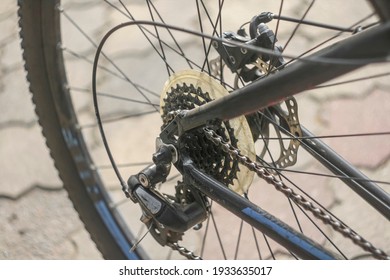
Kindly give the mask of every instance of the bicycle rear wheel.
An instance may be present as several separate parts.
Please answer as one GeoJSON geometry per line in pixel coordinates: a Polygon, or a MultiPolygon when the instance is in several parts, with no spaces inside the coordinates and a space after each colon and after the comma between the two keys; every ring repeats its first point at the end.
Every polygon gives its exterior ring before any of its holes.
{"type": "MultiPolygon", "coordinates": [[[[150,1],[125,4],[121,1],[42,1],[19,1],[21,35],[27,74],[37,113],[59,174],[80,217],[105,258],[112,259],[164,258],[180,258],[178,252],[166,247],[160,247],[149,234],[132,250],[133,245],[140,241],[148,229],[139,220],[142,214],[138,206],[133,204],[124,196],[100,138],[91,96],[92,63],[101,37],[110,29],[123,21],[146,20],[183,27],[211,36],[221,36],[226,31],[236,31],[261,12],[269,11],[302,20],[327,23],[320,28],[306,24],[274,20],[268,24],[286,53],[297,57],[311,49],[320,49],[326,45],[351,35],[359,27],[368,28],[380,18],[373,13],[368,3],[363,1],[364,8],[352,2],[327,1],[328,9],[324,3],[297,1],[293,4],[251,1],[244,4],[219,1],[214,3],[173,1],[150,1]],[[329,31],[329,25],[349,30],[349,32],[329,31]],[[339,6],[351,4],[352,11],[339,6]],[[334,14],[329,24],[329,14],[334,14]]],[[[182,70],[201,72],[221,84],[227,93],[248,83],[242,81],[243,74],[232,73],[222,62],[219,54],[207,38],[149,25],[135,25],[114,34],[104,47],[97,74],[99,106],[109,145],[122,176],[127,177],[138,172],[150,163],[155,147],[155,139],[161,131],[163,110],[185,109],[189,106],[197,106],[216,97],[205,95],[211,90],[182,95],[187,78],[183,78],[182,70]],[[169,87],[161,94],[168,79],[173,82],[171,97],[164,95],[169,87]]],[[[383,142],[390,128],[385,116],[373,119],[372,114],[385,115],[390,105],[389,100],[383,101],[383,94],[388,88],[388,63],[358,71],[333,83],[356,79],[355,83],[342,83],[336,92],[334,84],[325,85],[297,97],[300,121],[322,136],[348,159],[369,173],[388,191],[387,158],[381,153],[390,154],[383,142]],[[361,121],[357,128],[356,118],[361,121]],[[356,91],[356,85],[363,88],[356,91]],[[365,107],[366,113],[359,106],[365,107]]],[[[269,168],[282,171],[278,176],[284,181],[308,195],[322,207],[343,216],[342,220],[358,232],[367,230],[366,239],[375,241],[378,247],[388,251],[390,226],[388,220],[365,205],[347,188],[339,188],[340,181],[322,168],[301,148],[294,148],[290,139],[283,139],[282,128],[274,124],[278,117],[272,110],[264,110],[258,118],[248,119],[257,160],[269,168]],[[373,222],[370,227],[364,220],[373,222]]],[[[189,251],[204,258],[295,258],[293,254],[211,202],[212,211],[202,227],[185,232],[182,243],[189,251]]],[[[332,231],[331,227],[318,224],[302,208],[273,190],[261,180],[255,178],[250,187],[241,187],[235,190],[309,237],[345,258],[368,258],[361,249],[332,231]]],[[[200,161],[221,160],[221,155],[210,152],[203,138],[192,143],[195,157],[200,161]]],[[[159,186],[161,192],[175,196],[182,183],[180,173],[173,169],[167,182],[159,186]]],[[[234,167],[234,162],[225,159],[224,174],[221,180],[236,176],[244,167],[234,167]]],[[[237,126],[233,126],[230,138],[236,138],[237,126]]]]}

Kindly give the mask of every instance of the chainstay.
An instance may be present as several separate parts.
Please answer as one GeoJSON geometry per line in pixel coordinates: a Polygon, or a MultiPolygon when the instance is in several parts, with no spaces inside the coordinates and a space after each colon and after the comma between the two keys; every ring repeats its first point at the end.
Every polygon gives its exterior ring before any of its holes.
{"type": "Polygon", "coordinates": [[[217,146],[221,146],[223,151],[229,154],[250,170],[256,173],[259,177],[275,187],[279,191],[292,200],[304,209],[312,213],[317,218],[326,224],[331,226],[336,231],[340,233],[345,237],[351,239],[353,242],[364,250],[370,252],[374,258],[381,259],[390,260],[390,256],[386,254],[383,250],[377,248],[338,219],[330,215],[320,208],[316,206],[310,201],[301,195],[297,193],[291,188],[287,186],[280,180],[279,180],[265,168],[256,162],[254,162],[248,157],[241,154],[241,151],[223,140],[216,132],[208,128],[204,128],[207,138],[217,146]]]}

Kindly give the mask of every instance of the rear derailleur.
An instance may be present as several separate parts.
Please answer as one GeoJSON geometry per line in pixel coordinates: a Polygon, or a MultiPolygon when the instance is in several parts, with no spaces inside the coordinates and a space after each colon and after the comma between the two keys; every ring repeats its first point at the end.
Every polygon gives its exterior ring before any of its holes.
{"type": "Polygon", "coordinates": [[[208,217],[209,205],[205,196],[192,189],[190,185],[184,182],[180,182],[176,185],[175,196],[164,194],[158,191],[156,186],[161,183],[165,182],[171,168],[171,165],[177,161],[177,151],[173,144],[168,145],[164,143],[157,137],[156,153],[153,154],[153,163],[137,174],[131,176],[128,180],[128,187],[125,191],[126,196],[141,206],[142,212],[141,221],[147,226],[149,231],[159,244],[163,246],[173,244],[181,240],[184,233],[190,228],[201,229],[201,223],[208,217]]]}

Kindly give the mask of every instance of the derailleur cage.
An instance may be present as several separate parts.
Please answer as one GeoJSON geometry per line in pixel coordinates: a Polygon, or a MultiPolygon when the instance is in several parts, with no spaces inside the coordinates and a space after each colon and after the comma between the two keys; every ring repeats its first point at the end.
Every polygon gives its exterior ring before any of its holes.
{"type": "MultiPolygon", "coordinates": [[[[188,229],[195,227],[206,219],[208,215],[207,199],[195,191],[192,192],[192,200],[184,203],[175,197],[161,193],[155,187],[157,184],[165,181],[171,169],[171,164],[177,161],[177,151],[173,144],[166,144],[159,138],[157,138],[157,151],[153,156],[153,163],[135,175],[130,176],[127,183],[128,187],[126,194],[132,201],[139,204],[142,210],[142,214],[141,221],[147,225],[149,231],[159,244],[163,246],[177,242],[188,229]]],[[[192,189],[189,184],[186,188],[192,189]]]]}

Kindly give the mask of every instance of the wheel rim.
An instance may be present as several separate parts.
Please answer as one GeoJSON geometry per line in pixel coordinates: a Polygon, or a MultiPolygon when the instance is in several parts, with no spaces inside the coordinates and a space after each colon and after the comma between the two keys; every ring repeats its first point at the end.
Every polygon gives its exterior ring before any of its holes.
{"type": "MultiPolygon", "coordinates": [[[[130,38],[140,38],[132,51],[118,50],[118,46],[129,46],[124,42],[119,43],[122,37],[114,38],[112,47],[113,51],[100,67],[98,76],[99,98],[103,108],[102,117],[105,121],[105,126],[111,147],[121,147],[113,152],[121,172],[126,176],[139,172],[151,159],[154,148],[154,140],[145,143],[145,139],[154,139],[160,130],[161,120],[158,113],[159,101],[160,96],[158,91],[175,69],[172,65],[164,63],[157,67],[155,61],[172,56],[182,56],[182,47],[178,47],[174,50],[164,45],[175,46],[186,46],[189,42],[177,35],[172,38],[171,33],[163,29],[159,30],[152,27],[147,30],[135,26],[133,33],[138,33],[138,37],[131,33],[130,38]],[[152,49],[156,52],[148,57],[142,55],[146,46],[150,45],[150,40],[155,39],[156,34],[170,38],[169,43],[156,40],[152,49]],[[144,73],[148,73],[152,78],[145,84],[138,84],[134,79],[142,80],[144,73]],[[140,136],[135,133],[145,126],[150,127],[150,133],[140,136]],[[128,79],[129,74],[123,75],[124,69],[129,65],[136,65],[135,70],[133,66],[125,72],[134,72],[130,76],[135,78],[128,79]],[[136,94],[129,98],[127,92],[129,86],[136,94]],[[162,69],[166,76],[156,74],[156,68],[162,69]],[[108,104],[106,100],[123,101],[113,105],[113,103],[108,104]],[[139,58],[133,57],[135,49],[140,54],[139,58]],[[108,76],[114,77],[117,81],[108,81],[108,76]],[[134,146],[138,152],[144,150],[141,154],[134,154],[134,146]],[[125,99],[134,105],[130,105],[122,103],[125,99]],[[132,62],[126,62],[123,58],[130,57],[132,62]],[[130,139],[124,145],[121,139],[130,139]],[[130,155],[135,158],[134,162],[129,160],[130,155]],[[112,56],[117,62],[112,65],[112,56]],[[134,115],[134,120],[128,117],[134,115]],[[144,32],[150,34],[145,37],[144,32]],[[141,144],[146,147],[141,149],[141,144]],[[152,129],[151,123],[155,124],[152,129]],[[155,90],[150,90],[154,86],[155,90]],[[139,129],[134,129],[135,125],[139,129]]],[[[86,140],[86,148],[95,162],[100,158],[106,158],[93,164],[99,172],[95,174],[102,177],[105,187],[104,191],[105,195],[103,206],[97,206],[103,217],[107,211],[114,213],[113,222],[122,227],[122,223],[130,223],[132,234],[122,234],[128,229],[120,229],[120,233],[116,232],[114,227],[113,234],[124,237],[121,242],[124,252],[128,252],[131,246],[129,244],[136,242],[144,235],[145,229],[138,221],[141,214],[137,207],[129,207],[123,197],[109,163],[101,149],[96,148],[98,140],[95,122],[91,115],[91,111],[83,111],[88,101],[88,97],[80,97],[80,93],[88,90],[89,84],[77,77],[84,67],[86,74],[90,66],[87,62],[88,57],[93,56],[94,45],[85,48],[84,43],[79,50],[68,46],[69,38],[64,38],[63,51],[67,69],[77,69],[81,61],[87,65],[74,72],[67,71],[71,91],[81,129],[82,138],[86,140]],[[139,224],[138,228],[132,225],[139,224]]],[[[214,233],[205,235],[214,235],[218,241],[214,249],[206,239],[198,238],[196,233],[189,234],[190,239],[198,239],[199,253],[204,256],[218,248],[221,258],[233,258],[242,256],[240,250],[240,238],[233,241],[234,252],[227,252],[226,248],[218,244],[222,243],[222,231],[215,223],[216,217],[225,215],[220,213],[217,206],[215,212],[205,224],[202,231],[208,229],[210,225],[214,225],[214,233]]],[[[211,71],[211,66],[202,57],[198,62],[193,59],[189,60],[182,57],[182,61],[178,63],[178,68],[199,68],[206,72],[211,71]]],[[[68,27],[76,28],[85,41],[90,41],[84,34],[84,29],[77,29],[78,23],[74,24],[72,13],[72,5],[63,4],[63,26],[67,20],[68,27]]],[[[200,37],[198,45],[186,48],[196,57],[209,52],[208,44],[204,45],[200,37]],[[193,50],[200,47],[200,54],[193,50]]],[[[155,252],[153,245],[149,246],[150,241],[147,236],[137,249],[140,252],[155,252]]],[[[271,258],[281,249],[276,246],[276,252],[261,253],[257,250],[248,255],[252,257],[271,258]]],[[[145,12],[152,11],[153,16],[148,15],[151,19],[160,20],[162,15],[156,12],[154,5],[148,1],[149,5],[145,12]]],[[[211,34],[219,34],[224,30],[222,26],[216,30],[207,31],[207,25],[199,25],[203,32],[211,34]]],[[[170,251],[159,250],[152,258],[170,257],[170,251]]],[[[117,6],[122,12],[108,5],[116,13],[129,15],[121,5],[117,6]]],[[[259,247],[259,237],[255,237],[250,245],[254,248],[259,247]]],[[[239,229],[236,236],[242,236],[243,224],[238,220],[239,229]]],[[[168,180],[172,183],[178,179],[176,172],[168,180]]],[[[168,192],[173,188],[167,184],[161,187],[168,192]]],[[[217,16],[214,16],[218,28],[222,20],[217,16]]],[[[297,210],[291,205],[292,214],[285,216],[294,215],[297,210]]],[[[263,242],[267,246],[272,242],[265,238],[263,242]]],[[[73,6],[78,9],[85,8],[82,4],[73,6]]],[[[203,11],[206,21],[210,23],[207,13],[203,11]]],[[[203,3],[198,3],[198,9],[202,11],[203,3]]],[[[255,236],[250,227],[247,234],[255,236]]],[[[189,248],[193,248],[195,244],[188,244],[189,248]]],[[[255,198],[251,191],[254,199],[265,199],[261,197],[255,198]]],[[[147,254],[140,253],[144,258],[147,254]]],[[[251,19],[250,14],[245,19],[251,19]]],[[[108,223],[111,218],[105,218],[108,223]]],[[[298,228],[303,226],[298,222],[298,228]]],[[[228,230],[225,235],[230,235],[228,230]]],[[[214,15],[220,14],[214,11],[214,15]]],[[[63,32],[63,38],[67,34],[63,32]]],[[[243,255],[244,259],[249,256],[243,255]]]]}

